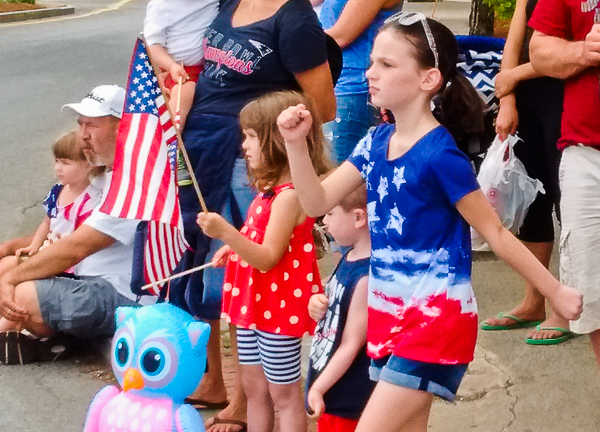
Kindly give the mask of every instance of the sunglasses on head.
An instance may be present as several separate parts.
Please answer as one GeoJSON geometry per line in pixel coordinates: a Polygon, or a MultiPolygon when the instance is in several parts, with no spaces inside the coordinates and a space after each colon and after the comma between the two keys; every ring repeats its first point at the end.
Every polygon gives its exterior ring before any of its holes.
{"type": "Polygon", "coordinates": [[[421,13],[413,12],[399,12],[385,20],[385,24],[395,22],[401,26],[410,26],[419,22],[421,22],[430,49],[434,57],[434,67],[439,70],[439,58],[437,48],[433,34],[425,16],[421,13]]]}

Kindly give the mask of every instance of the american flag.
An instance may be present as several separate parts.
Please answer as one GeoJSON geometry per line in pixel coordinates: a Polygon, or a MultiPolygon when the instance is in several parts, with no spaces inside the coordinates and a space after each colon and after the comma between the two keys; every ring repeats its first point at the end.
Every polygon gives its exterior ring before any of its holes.
{"type": "MultiPolygon", "coordinates": [[[[163,279],[169,276],[180,260],[187,247],[183,234],[183,224],[180,209],[175,174],[177,147],[177,134],[142,39],[138,38],[135,46],[130,68],[124,109],[118,132],[117,147],[111,184],[103,205],[100,210],[115,217],[148,221],[147,237],[144,248],[143,268],[144,281],[148,284],[163,279]]],[[[158,287],[149,289],[151,294],[158,295],[158,287]]],[[[131,286],[135,293],[140,287],[131,286]]]]}

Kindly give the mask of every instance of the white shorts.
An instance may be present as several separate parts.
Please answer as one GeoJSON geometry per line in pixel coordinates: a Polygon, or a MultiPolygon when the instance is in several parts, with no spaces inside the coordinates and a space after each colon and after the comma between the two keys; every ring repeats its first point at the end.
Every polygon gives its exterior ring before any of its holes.
{"type": "Polygon", "coordinates": [[[560,268],[561,282],[578,290],[583,294],[583,312],[579,320],[570,322],[570,328],[574,333],[587,334],[600,328],[600,151],[589,147],[580,145],[567,147],[563,152],[559,173],[561,196],[561,209],[560,268]]]}

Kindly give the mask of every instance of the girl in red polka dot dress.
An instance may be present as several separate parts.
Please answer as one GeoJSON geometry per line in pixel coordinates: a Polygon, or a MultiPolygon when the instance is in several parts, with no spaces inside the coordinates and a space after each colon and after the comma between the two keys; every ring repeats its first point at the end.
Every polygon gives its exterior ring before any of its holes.
{"type": "MultiPolygon", "coordinates": [[[[279,114],[289,106],[298,104],[313,105],[302,95],[295,92],[277,92],[260,98],[247,105],[240,113],[240,121],[245,137],[243,145],[252,182],[260,192],[249,209],[247,221],[239,232],[217,213],[199,213],[197,222],[207,236],[221,239],[226,245],[216,253],[213,262],[217,265],[227,264],[223,294],[222,317],[237,326],[237,341],[243,386],[248,398],[248,431],[273,431],[275,408],[279,413],[281,431],[291,432],[307,430],[300,380],[301,362],[301,336],[314,330],[314,323],[308,315],[307,308],[311,295],[322,291],[312,234],[315,219],[307,217],[300,205],[296,192],[293,187],[283,138],[279,132],[276,121],[279,114]]],[[[310,158],[317,173],[324,174],[327,170],[321,125],[314,121],[308,138],[310,158]]]]}

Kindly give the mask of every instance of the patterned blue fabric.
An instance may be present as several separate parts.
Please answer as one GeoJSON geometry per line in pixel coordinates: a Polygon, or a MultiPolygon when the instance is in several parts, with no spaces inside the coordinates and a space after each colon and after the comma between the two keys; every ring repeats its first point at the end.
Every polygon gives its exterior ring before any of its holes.
{"type": "Polygon", "coordinates": [[[368,202],[367,208],[372,247],[371,264],[369,280],[369,352],[372,357],[379,358],[392,353],[406,358],[434,363],[466,363],[472,360],[476,336],[476,305],[471,285],[471,244],[469,227],[455,207],[456,202],[479,187],[468,159],[457,147],[450,133],[441,125],[424,136],[403,155],[393,160],[387,160],[388,145],[395,130],[395,125],[385,124],[374,129],[358,145],[348,161],[357,167],[366,182],[368,202]]]}
{"type": "Polygon", "coordinates": [[[57,216],[58,208],[58,198],[64,186],[61,184],[55,184],[52,188],[43,202],[43,207],[46,214],[49,218],[54,218],[57,216]]]}
{"type": "Polygon", "coordinates": [[[457,40],[460,49],[457,66],[460,72],[468,78],[488,106],[490,110],[495,111],[498,107],[498,100],[495,96],[495,76],[499,71],[502,58],[502,53],[505,41],[504,39],[479,36],[458,36],[457,40]]]}

